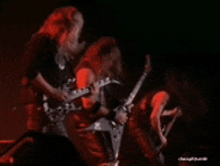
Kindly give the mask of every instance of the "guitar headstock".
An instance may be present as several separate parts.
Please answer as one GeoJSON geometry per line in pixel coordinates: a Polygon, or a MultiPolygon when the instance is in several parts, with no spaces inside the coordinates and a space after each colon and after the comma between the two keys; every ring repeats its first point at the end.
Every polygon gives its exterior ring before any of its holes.
{"type": "Polygon", "coordinates": [[[151,65],[151,59],[150,55],[146,55],[145,59],[146,61],[145,67],[145,71],[150,72],[152,70],[151,65]]]}

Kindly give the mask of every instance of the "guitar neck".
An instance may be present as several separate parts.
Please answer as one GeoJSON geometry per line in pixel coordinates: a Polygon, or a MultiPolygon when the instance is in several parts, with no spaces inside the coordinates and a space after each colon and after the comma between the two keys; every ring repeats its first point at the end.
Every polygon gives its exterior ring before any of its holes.
{"type": "Polygon", "coordinates": [[[168,125],[165,131],[164,132],[164,136],[166,136],[167,137],[170,131],[174,125],[175,122],[178,116],[179,115],[175,115],[172,120],[168,125]]]}
{"type": "MultiPolygon", "coordinates": [[[[72,91],[70,94],[69,100],[71,101],[78,98],[91,93],[92,86],[88,87],[86,87],[82,89],[72,91]]],[[[116,80],[111,80],[108,76],[107,78],[99,81],[93,84],[97,84],[99,88],[100,88],[109,84],[116,84],[120,85],[121,84],[120,82],[116,80]]]]}
{"type": "Polygon", "coordinates": [[[148,55],[145,57],[146,59],[147,64],[145,65],[145,69],[142,75],[139,79],[134,88],[127,99],[124,105],[124,106],[128,106],[128,105],[132,104],[133,101],[140,89],[144,81],[147,76],[149,71],[151,71],[151,68],[150,55],[148,55]]]}
{"type": "Polygon", "coordinates": [[[142,75],[139,79],[134,88],[127,99],[124,105],[127,106],[131,104],[136,96],[142,85],[144,81],[148,74],[149,73],[145,70],[142,75]]]}
{"type": "Polygon", "coordinates": [[[85,88],[81,90],[75,90],[72,92],[71,93],[69,99],[71,101],[80,97],[88,94],[92,92],[91,91],[90,88],[85,88]]]}

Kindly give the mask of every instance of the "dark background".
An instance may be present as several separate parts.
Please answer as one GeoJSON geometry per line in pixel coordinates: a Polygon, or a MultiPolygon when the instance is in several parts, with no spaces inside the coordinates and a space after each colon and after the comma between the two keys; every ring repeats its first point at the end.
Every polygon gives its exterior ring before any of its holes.
{"type": "Polygon", "coordinates": [[[152,54],[152,64],[155,77],[159,78],[165,69],[170,68],[176,68],[190,73],[191,82],[200,90],[206,101],[208,106],[205,118],[198,125],[201,133],[215,144],[219,138],[215,135],[219,130],[218,126],[219,114],[219,85],[220,81],[219,72],[219,60],[220,52],[219,47],[220,29],[220,25],[215,4],[185,2],[171,3],[149,2],[138,0],[134,1],[98,0],[91,1],[75,0],[77,1],[62,0],[28,1],[20,0],[0,0],[1,7],[0,20],[1,24],[0,37],[1,48],[0,59],[0,139],[16,139],[22,135],[26,130],[26,123],[27,117],[19,98],[21,87],[21,80],[27,66],[27,62],[23,56],[25,45],[42,24],[45,19],[55,8],[70,5],[75,6],[81,10],[84,15],[85,23],[84,32],[84,37],[91,41],[101,36],[113,36],[118,39],[123,56],[127,74],[127,84],[128,90],[124,93],[128,94],[137,81],[143,70],[144,62],[144,58],[146,54],[152,54]]]}

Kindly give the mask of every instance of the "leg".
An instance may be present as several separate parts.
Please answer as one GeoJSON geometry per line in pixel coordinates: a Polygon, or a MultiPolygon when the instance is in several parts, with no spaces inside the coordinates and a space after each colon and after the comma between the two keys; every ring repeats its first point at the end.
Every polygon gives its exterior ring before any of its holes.
{"type": "Polygon", "coordinates": [[[42,116],[42,112],[43,110],[34,103],[29,103],[31,104],[27,104],[25,107],[25,108],[27,111],[28,118],[27,125],[28,130],[32,130],[40,132],[42,128],[43,122],[42,116]]]}

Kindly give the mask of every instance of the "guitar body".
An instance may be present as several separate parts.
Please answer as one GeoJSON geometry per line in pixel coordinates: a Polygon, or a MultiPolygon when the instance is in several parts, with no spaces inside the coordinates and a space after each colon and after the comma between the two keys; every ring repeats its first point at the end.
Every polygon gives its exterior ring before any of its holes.
{"type": "Polygon", "coordinates": [[[110,133],[112,143],[112,147],[116,158],[118,157],[120,147],[122,136],[123,135],[124,125],[116,124],[114,121],[104,118],[105,117],[101,118],[94,123],[92,125],[85,129],[87,131],[99,131],[106,132],[106,131],[110,133]]]}
{"type": "MultiPolygon", "coordinates": [[[[80,110],[80,107],[77,107],[74,103],[73,101],[63,102],[61,102],[55,99],[47,97],[44,93],[43,97],[42,102],[43,100],[43,107],[44,111],[51,122],[56,122],[63,121],[67,114],[71,111],[75,111],[80,110]]],[[[62,86],[57,89],[64,90],[69,94],[76,88],[75,81],[74,77],[73,79],[68,79],[67,83],[66,83],[62,86]]]]}
{"type": "MultiPolygon", "coordinates": [[[[54,99],[51,99],[49,98],[45,95],[43,95],[43,107],[46,114],[50,120],[51,122],[55,122],[62,121],[70,111],[74,111],[76,112],[81,110],[81,106],[79,106],[76,104],[74,104],[76,100],[85,95],[87,95],[91,93],[91,90],[92,86],[81,89],[73,89],[73,86],[69,86],[76,81],[75,80],[74,78],[73,80],[69,80],[68,83],[65,84],[59,89],[64,90],[69,93],[69,100],[66,102],[60,102],[54,99]]],[[[96,84],[100,87],[102,87],[111,84],[120,84],[120,82],[116,80],[113,80],[108,77],[95,83],[96,84]]]]}

